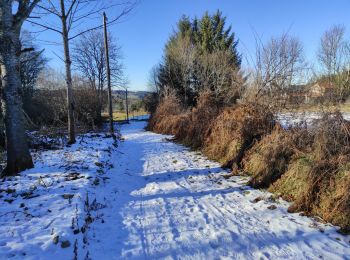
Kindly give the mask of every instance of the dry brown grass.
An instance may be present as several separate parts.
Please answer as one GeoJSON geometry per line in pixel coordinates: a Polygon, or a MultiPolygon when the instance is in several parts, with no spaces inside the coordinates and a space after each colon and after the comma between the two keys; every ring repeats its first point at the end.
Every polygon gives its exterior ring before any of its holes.
{"type": "Polygon", "coordinates": [[[312,161],[307,157],[294,158],[296,159],[291,161],[286,172],[275,182],[269,187],[269,191],[275,193],[279,196],[288,201],[294,201],[301,197],[305,196],[307,184],[307,180],[309,177],[309,173],[312,166],[312,161]]]}
{"type": "Polygon", "coordinates": [[[160,133],[174,135],[174,140],[191,147],[194,149],[199,149],[203,146],[203,141],[206,135],[212,120],[216,117],[219,112],[219,109],[215,99],[210,92],[202,92],[198,99],[197,106],[190,111],[181,108],[180,103],[176,97],[171,95],[162,100],[156,111],[152,116],[147,129],[160,133]]]}
{"type": "Polygon", "coordinates": [[[291,162],[285,174],[270,187],[270,191],[278,193],[284,198],[294,202],[289,209],[290,212],[294,212],[303,211],[308,214],[319,216],[325,220],[340,226],[343,230],[350,231],[350,142],[350,126],[349,122],[345,121],[339,113],[333,113],[331,114],[326,114],[311,131],[314,132],[314,140],[310,151],[304,151],[304,155],[301,154],[291,162]]]}
{"type": "Polygon", "coordinates": [[[286,130],[277,125],[273,132],[266,136],[252,147],[243,160],[244,170],[246,173],[252,176],[249,185],[255,188],[267,188],[284,174],[288,167],[290,161],[293,157],[310,150],[310,147],[313,140],[311,135],[306,127],[296,127],[286,130]]]}
{"type": "Polygon", "coordinates": [[[333,223],[342,227],[344,231],[350,232],[350,193],[349,189],[350,185],[350,158],[347,158],[347,162],[345,164],[341,163],[338,166],[338,171],[332,176],[328,176],[327,178],[323,178],[321,189],[319,193],[314,195],[319,195],[319,198],[316,199],[316,203],[312,201],[313,205],[311,213],[322,216],[325,220],[333,223]]]}
{"type": "Polygon", "coordinates": [[[175,135],[179,124],[181,123],[181,120],[186,119],[185,111],[180,102],[176,96],[171,94],[163,98],[159,104],[155,112],[151,117],[148,124],[147,129],[158,133],[175,135]]]}
{"type": "Polygon", "coordinates": [[[213,122],[212,126],[208,132],[204,145],[204,151],[207,156],[220,162],[226,167],[231,168],[236,166],[241,168],[241,162],[246,151],[257,141],[263,136],[271,132],[275,124],[274,116],[265,106],[257,104],[247,103],[245,104],[241,104],[234,107],[226,108],[223,111],[213,122]]]}
{"type": "Polygon", "coordinates": [[[276,193],[285,199],[294,202],[289,208],[289,212],[298,212],[302,211],[309,215],[313,215],[318,216],[327,221],[339,226],[345,231],[350,232],[350,170],[349,157],[346,158],[325,160],[321,162],[316,162],[309,158],[303,157],[295,160],[290,164],[287,172],[269,188],[270,191],[276,193]]]}
{"type": "Polygon", "coordinates": [[[179,129],[175,136],[175,140],[180,142],[194,149],[199,149],[203,148],[204,140],[213,121],[218,115],[220,110],[218,106],[217,102],[214,96],[209,92],[203,92],[199,96],[197,104],[188,115],[187,121],[183,128],[179,129]]]}
{"type": "Polygon", "coordinates": [[[245,157],[243,161],[244,169],[245,172],[252,176],[249,185],[255,188],[267,188],[284,173],[288,165],[290,159],[293,154],[293,150],[290,144],[291,140],[291,135],[290,131],[285,131],[278,126],[273,132],[265,137],[259,142],[255,144],[245,157]]]}

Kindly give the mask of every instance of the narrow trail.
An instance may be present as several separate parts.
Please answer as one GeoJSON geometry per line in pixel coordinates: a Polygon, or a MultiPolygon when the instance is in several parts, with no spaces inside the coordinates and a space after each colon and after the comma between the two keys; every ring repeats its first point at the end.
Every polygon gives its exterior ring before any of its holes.
{"type": "Polygon", "coordinates": [[[251,189],[245,185],[247,178],[242,177],[222,178],[226,172],[216,163],[208,160],[199,153],[169,141],[169,137],[144,131],[145,122],[134,122],[120,127],[123,139],[117,147],[112,138],[101,134],[87,134],[78,137],[76,144],[57,150],[40,151],[35,154],[35,167],[0,183],[0,259],[60,260],[77,259],[217,259],[350,259],[350,237],[338,234],[335,227],[319,223],[310,218],[287,213],[288,203],[281,200],[274,200],[268,192],[251,189]]]}
{"type": "Polygon", "coordinates": [[[104,209],[104,226],[97,223],[91,223],[91,239],[89,243],[89,254],[92,259],[101,259],[105,256],[116,259],[217,259],[221,258],[236,259],[350,259],[350,249],[349,238],[337,234],[334,227],[318,223],[312,219],[287,213],[288,204],[281,200],[274,201],[267,192],[255,190],[245,186],[246,178],[236,177],[226,180],[221,176],[226,172],[216,163],[208,160],[200,154],[168,141],[165,136],[143,131],[144,122],[123,126],[121,130],[124,140],[113,156],[114,169],[109,173],[110,181],[104,188],[103,194],[95,193],[98,200],[104,200],[108,206],[104,209]],[[256,197],[262,197],[262,201],[252,202],[256,197]],[[267,209],[274,204],[277,209],[267,209]]]}

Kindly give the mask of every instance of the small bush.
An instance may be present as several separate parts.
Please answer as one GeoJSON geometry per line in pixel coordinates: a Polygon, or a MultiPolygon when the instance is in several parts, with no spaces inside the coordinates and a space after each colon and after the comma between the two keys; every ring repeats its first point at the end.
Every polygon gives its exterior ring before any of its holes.
{"type": "Polygon", "coordinates": [[[313,128],[315,132],[315,137],[313,153],[315,157],[315,159],[320,161],[324,159],[327,159],[335,155],[347,154],[350,153],[350,123],[343,118],[342,114],[339,111],[334,113],[325,113],[321,119],[317,120],[315,128],[313,128]]]}
{"type": "MultiPolygon", "coordinates": [[[[67,112],[66,89],[35,89],[31,102],[24,107],[24,109],[30,119],[39,127],[45,127],[49,126],[52,127],[65,126],[67,123],[67,118],[68,110],[67,112]]],[[[86,127],[94,127],[94,125],[101,125],[101,110],[98,97],[95,91],[88,87],[81,87],[74,89],[75,113],[76,123],[86,127]]]]}
{"type": "Polygon", "coordinates": [[[215,98],[210,92],[202,92],[199,97],[197,102],[197,106],[190,111],[183,108],[180,102],[175,95],[169,95],[164,98],[163,99],[158,106],[156,111],[151,118],[148,125],[148,129],[160,133],[174,135],[174,140],[196,149],[202,148],[205,137],[213,119],[219,114],[219,107],[215,98]]]}
{"type": "Polygon", "coordinates": [[[334,113],[332,114],[325,114],[312,129],[314,133],[313,143],[310,151],[304,151],[304,155],[294,159],[290,164],[286,173],[270,187],[270,191],[278,193],[284,198],[294,202],[289,209],[290,212],[304,211],[308,214],[319,216],[325,220],[340,226],[344,230],[350,231],[350,160],[350,123],[343,119],[340,113],[334,113]]]}
{"type": "Polygon", "coordinates": [[[214,121],[212,126],[208,132],[204,145],[204,152],[211,158],[219,161],[226,167],[230,168],[235,165],[241,168],[241,162],[244,156],[244,153],[257,141],[261,139],[261,137],[271,132],[275,124],[274,116],[267,107],[257,104],[247,103],[245,104],[241,104],[234,107],[226,108],[223,111],[214,121]]]}
{"type": "Polygon", "coordinates": [[[57,89],[53,90],[47,89],[36,89],[32,98],[32,101],[24,108],[26,112],[31,119],[36,125],[41,126],[57,126],[64,125],[67,120],[66,90],[62,89],[57,89]]]}
{"type": "Polygon", "coordinates": [[[301,152],[310,147],[312,140],[311,136],[306,127],[297,127],[286,130],[277,125],[277,126],[272,133],[266,136],[259,142],[255,144],[244,159],[243,163],[245,172],[252,176],[249,185],[255,188],[267,188],[284,174],[288,167],[290,160],[301,152]]]}
{"type": "Polygon", "coordinates": [[[171,93],[162,98],[162,99],[158,105],[156,110],[154,114],[152,114],[150,119],[148,123],[147,129],[158,133],[174,135],[178,132],[178,126],[181,122],[182,119],[186,119],[186,115],[183,115],[185,111],[175,94],[171,93]]]}
{"type": "Polygon", "coordinates": [[[101,126],[102,122],[101,112],[102,108],[99,101],[98,93],[89,87],[80,87],[74,91],[75,109],[76,121],[83,125],[88,127],[95,128],[95,126],[101,126]]]}
{"type": "Polygon", "coordinates": [[[199,149],[203,148],[204,140],[213,121],[218,115],[220,110],[219,105],[216,99],[212,93],[207,91],[201,93],[198,99],[196,108],[195,106],[190,113],[188,113],[186,124],[177,132],[174,139],[194,149],[199,149]]]}
{"type": "Polygon", "coordinates": [[[275,193],[280,196],[284,199],[288,201],[295,201],[300,198],[305,196],[307,188],[307,179],[308,181],[310,171],[312,167],[313,162],[310,158],[306,157],[299,157],[291,161],[286,172],[275,182],[270,186],[269,191],[275,193]]]}

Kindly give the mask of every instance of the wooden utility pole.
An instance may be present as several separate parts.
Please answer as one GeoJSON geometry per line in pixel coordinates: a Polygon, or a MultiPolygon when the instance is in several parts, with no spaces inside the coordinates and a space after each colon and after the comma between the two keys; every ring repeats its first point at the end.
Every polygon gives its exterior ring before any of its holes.
{"type": "Polygon", "coordinates": [[[129,115],[128,100],[128,90],[126,87],[126,113],[127,119],[126,117],[127,121],[128,123],[129,121],[129,115]]]}
{"type": "Polygon", "coordinates": [[[108,104],[109,120],[110,132],[113,136],[114,134],[113,115],[112,100],[111,81],[110,69],[109,58],[108,40],[107,31],[107,18],[105,12],[103,14],[104,34],[105,47],[106,63],[106,70],[108,89],[108,104]]]}

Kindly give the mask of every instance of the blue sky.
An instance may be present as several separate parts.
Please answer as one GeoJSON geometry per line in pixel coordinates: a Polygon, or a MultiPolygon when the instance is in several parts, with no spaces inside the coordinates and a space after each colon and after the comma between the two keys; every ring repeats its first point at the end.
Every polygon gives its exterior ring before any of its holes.
{"type": "MultiPolygon", "coordinates": [[[[244,56],[249,57],[254,51],[254,30],[265,40],[288,31],[290,35],[297,36],[303,43],[307,59],[311,61],[315,58],[315,53],[318,47],[319,40],[323,32],[334,24],[343,24],[347,29],[347,38],[350,39],[350,16],[350,0],[245,0],[141,0],[134,11],[121,23],[115,25],[110,29],[121,45],[124,58],[125,73],[128,77],[130,90],[146,90],[148,77],[150,69],[161,60],[164,46],[170,34],[174,29],[179,18],[184,14],[191,17],[200,16],[207,10],[212,13],[219,9],[227,18],[227,25],[231,24],[236,36],[240,41],[239,49],[244,56]]],[[[45,46],[46,54],[50,59],[50,65],[56,68],[63,68],[63,64],[52,51],[59,55],[62,51],[59,46],[45,46]]],[[[44,33],[42,37],[53,40],[57,35],[44,33]]]]}

